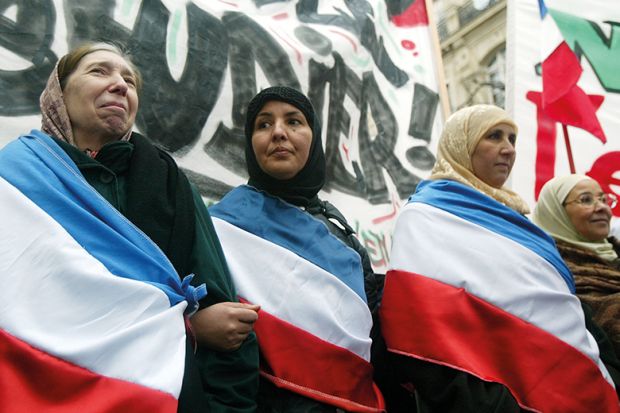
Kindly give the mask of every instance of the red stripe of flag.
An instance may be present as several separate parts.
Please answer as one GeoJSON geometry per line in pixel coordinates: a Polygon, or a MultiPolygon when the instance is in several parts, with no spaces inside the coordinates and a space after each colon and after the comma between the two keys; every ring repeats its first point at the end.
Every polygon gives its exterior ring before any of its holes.
{"type": "Polygon", "coordinates": [[[170,394],[126,381],[102,376],[41,351],[0,329],[0,412],[35,412],[58,413],[76,412],[103,413],[173,413],[177,411],[177,400],[170,394]]]}
{"type": "Polygon", "coordinates": [[[323,340],[262,310],[254,327],[257,335],[262,357],[265,363],[261,366],[262,374],[276,385],[315,400],[353,412],[384,412],[385,406],[381,393],[372,381],[373,369],[370,363],[349,350],[323,340]]]}
{"type": "Polygon", "coordinates": [[[468,372],[484,380],[502,383],[507,387],[522,406],[545,412],[551,411],[566,412],[619,412],[620,408],[615,390],[604,378],[596,364],[584,354],[551,334],[519,318],[472,295],[465,290],[417,274],[393,270],[388,273],[381,308],[382,331],[390,351],[436,362],[468,372]]]}

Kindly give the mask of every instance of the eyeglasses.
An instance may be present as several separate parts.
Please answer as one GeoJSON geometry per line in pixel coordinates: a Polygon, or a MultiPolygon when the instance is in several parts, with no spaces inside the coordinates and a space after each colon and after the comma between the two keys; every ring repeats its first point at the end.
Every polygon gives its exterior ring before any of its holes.
{"type": "Polygon", "coordinates": [[[598,202],[607,205],[611,208],[613,208],[617,205],[618,199],[614,194],[602,194],[596,197],[591,194],[586,193],[581,195],[576,199],[571,201],[566,202],[562,205],[567,205],[572,203],[576,203],[582,206],[586,207],[590,207],[594,206],[598,202]]]}

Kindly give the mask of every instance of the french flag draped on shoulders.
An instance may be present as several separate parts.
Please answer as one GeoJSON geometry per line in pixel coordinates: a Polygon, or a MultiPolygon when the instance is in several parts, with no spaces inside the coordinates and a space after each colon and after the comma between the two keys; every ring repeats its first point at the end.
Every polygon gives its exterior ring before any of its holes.
{"type": "Polygon", "coordinates": [[[183,378],[186,346],[184,314],[195,310],[198,300],[206,294],[204,288],[195,289],[188,284],[190,276],[181,282],[172,265],[157,246],[113,207],[88,184],[66,153],[48,136],[37,130],[8,144],[0,153],[0,339],[0,412],[30,411],[35,412],[176,412],[183,378]]]}
{"type": "Polygon", "coordinates": [[[597,344],[585,328],[584,316],[579,301],[575,295],[572,275],[560,257],[551,238],[523,216],[475,189],[454,181],[422,181],[401,212],[395,227],[391,257],[380,313],[383,334],[389,350],[396,353],[433,362],[467,372],[483,380],[504,384],[523,408],[540,412],[619,412],[620,408],[612,381],[599,356],[597,344]]]}
{"type": "Polygon", "coordinates": [[[543,0],[538,0],[540,14],[542,22],[541,50],[543,87],[542,94],[542,107],[546,114],[556,121],[566,125],[574,126],[585,130],[597,137],[605,144],[606,137],[595,112],[603,102],[603,96],[596,95],[588,96],[577,84],[583,71],[578,58],[565,41],[550,12],[543,0]]]}
{"type": "Polygon", "coordinates": [[[353,412],[378,412],[384,410],[384,402],[372,379],[373,371],[370,359],[372,317],[366,303],[362,269],[359,255],[331,234],[324,224],[299,208],[244,184],[230,192],[217,204],[209,209],[239,295],[244,300],[261,306],[258,320],[255,324],[261,355],[261,374],[277,386],[316,400],[353,412]]]}

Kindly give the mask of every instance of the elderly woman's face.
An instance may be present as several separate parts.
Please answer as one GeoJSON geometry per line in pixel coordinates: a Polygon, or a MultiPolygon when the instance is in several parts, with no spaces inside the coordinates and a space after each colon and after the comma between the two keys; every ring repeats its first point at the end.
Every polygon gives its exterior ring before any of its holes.
{"type": "Polygon", "coordinates": [[[593,242],[603,241],[608,236],[610,229],[610,221],[612,213],[609,205],[599,200],[604,194],[599,184],[595,180],[588,179],[578,182],[567,196],[564,205],[571,222],[579,234],[587,240],[593,242]],[[584,205],[580,200],[589,198],[597,200],[591,205],[584,205]]]}
{"type": "Polygon", "coordinates": [[[136,87],[136,79],[133,71],[124,58],[110,51],[96,51],[85,56],[79,63],[75,70],[68,78],[63,93],[64,100],[76,140],[83,136],[95,136],[110,140],[119,139],[133,126],[138,106],[138,97],[136,87]]]}
{"type": "Polygon", "coordinates": [[[487,184],[495,188],[501,188],[507,180],[513,166],[516,155],[515,149],[516,135],[514,128],[510,124],[501,123],[488,130],[477,145],[472,155],[471,159],[474,175],[487,184]]]}
{"type": "Polygon", "coordinates": [[[296,106],[280,101],[268,101],[259,112],[254,122],[254,130],[252,136],[252,145],[258,163],[262,170],[274,178],[283,180],[293,178],[305,165],[308,159],[312,138],[312,131],[304,115],[296,106]]]}

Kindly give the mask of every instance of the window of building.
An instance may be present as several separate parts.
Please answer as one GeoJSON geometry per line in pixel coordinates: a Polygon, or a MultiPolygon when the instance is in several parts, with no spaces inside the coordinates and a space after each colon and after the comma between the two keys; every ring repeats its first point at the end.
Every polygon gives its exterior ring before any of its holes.
{"type": "Polygon", "coordinates": [[[493,101],[497,106],[504,107],[505,101],[505,48],[499,51],[491,60],[487,66],[487,71],[489,79],[489,83],[492,89],[493,101]]]}

